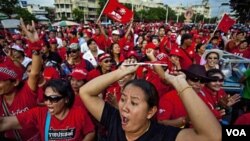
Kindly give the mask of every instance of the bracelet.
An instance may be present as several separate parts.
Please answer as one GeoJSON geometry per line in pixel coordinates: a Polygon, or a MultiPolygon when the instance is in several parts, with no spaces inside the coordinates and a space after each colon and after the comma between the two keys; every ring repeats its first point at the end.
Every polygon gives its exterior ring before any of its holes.
{"type": "Polygon", "coordinates": [[[179,96],[186,90],[190,88],[192,88],[192,86],[188,86],[182,89],[182,90],[178,92],[179,96]]]}

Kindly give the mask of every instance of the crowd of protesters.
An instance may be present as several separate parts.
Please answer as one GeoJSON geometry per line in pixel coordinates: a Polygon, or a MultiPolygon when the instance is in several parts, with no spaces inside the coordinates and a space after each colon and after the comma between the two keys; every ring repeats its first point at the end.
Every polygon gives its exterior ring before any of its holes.
{"type": "Polygon", "coordinates": [[[203,28],[199,26],[190,27],[183,24],[145,23],[130,22],[126,25],[116,23],[106,26],[101,25],[101,22],[85,24],[79,26],[50,28],[33,23],[25,25],[21,18],[19,33],[11,33],[5,30],[1,30],[0,35],[0,132],[1,140],[27,140],[31,141],[46,140],[78,140],[91,141],[100,140],[111,141],[115,140],[142,141],[178,140],[192,141],[197,140],[220,141],[222,136],[221,125],[228,124],[245,124],[250,125],[250,100],[250,69],[246,70],[239,81],[245,86],[241,94],[227,94],[222,88],[225,77],[221,69],[220,61],[225,51],[250,60],[249,32],[231,28],[227,34],[212,28],[203,28]],[[237,103],[243,103],[242,112],[236,115],[237,119],[232,119],[224,123],[224,117],[230,114],[231,109],[237,103]]]}

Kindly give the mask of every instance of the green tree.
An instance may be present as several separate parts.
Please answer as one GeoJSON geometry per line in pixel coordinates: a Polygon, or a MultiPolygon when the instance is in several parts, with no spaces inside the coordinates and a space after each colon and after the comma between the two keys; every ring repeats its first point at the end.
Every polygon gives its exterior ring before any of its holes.
{"type": "Polygon", "coordinates": [[[49,13],[45,16],[50,19],[51,23],[52,22],[56,19],[55,11],[54,8],[45,7],[45,10],[49,13]]]}
{"type": "Polygon", "coordinates": [[[20,7],[16,7],[14,10],[14,14],[15,12],[17,14],[17,18],[18,18],[22,17],[25,22],[30,22],[31,20],[36,21],[37,21],[37,20],[34,15],[33,15],[26,9],[20,7]]]}
{"type": "Polygon", "coordinates": [[[11,17],[11,15],[15,13],[16,12],[14,12],[16,7],[18,7],[18,0],[0,0],[0,12],[1,12],[5,14],[9,17],[11,17]]]}
{"type": "Polygon", "coordinates": [[[97,10],[98,14],[99,16],[103,8],[107,1],[108,0],[99,0],[99,4],[100,8],[97,10]]]}
{"type": "Polygon", "coordinates": [[[74,20],[78,22],[83,22],[84,20],[84,11],[77,8],[72,11],[73,17],[74,20]]]}
{"type": "Polygon", "coordinates": [[[248,0],[230,0],[230,5],[232,9],[232,13],[233,12],[237,13],[233,16],[235,16],[239,19],[237,20],[243,23],[248,22],[250,19],[250,1],[248,0]]]}

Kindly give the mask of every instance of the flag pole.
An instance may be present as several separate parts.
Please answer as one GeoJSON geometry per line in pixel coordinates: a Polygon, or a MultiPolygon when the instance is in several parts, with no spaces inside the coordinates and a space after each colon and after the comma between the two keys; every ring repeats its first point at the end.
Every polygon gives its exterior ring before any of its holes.
{"type": "Polygon", "coordinates": [[[103,12],[110,0],[107,0],[107,1],[102,10],[97,20],[98,21],[99,21],[103,13],[103,12]]]}
{"type": "Polygon", "coordinates": [[[212,36],[210,36],[209,40],[205,43],[208,44],[214,35],[217,30],[219,25],[221,21],[225,15],[225,12],[222,17],[216,27],[212,34],[212,36]]]}

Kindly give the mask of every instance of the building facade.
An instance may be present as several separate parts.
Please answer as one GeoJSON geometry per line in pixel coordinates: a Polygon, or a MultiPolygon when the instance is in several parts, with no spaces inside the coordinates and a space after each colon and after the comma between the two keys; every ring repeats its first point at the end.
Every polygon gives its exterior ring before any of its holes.
{"type": "Polygon", "coordinates": [[[163,1],[164,0],[119,0],[120,3],[129,4],[133,5],[135,11],[139,11],[145,9],[143,10],[150,8],[156,8],[160,7],[164,8],[163,1]]]}
{"type": "MultiPolygon", "coordinates": [[[[208,2],[208,0],[203,0],[201,4],[196,5],[192,5],[191,7],[193,11],[194,14],[197,14],[204,15],[205,18],[211,18],[211,8],[208,2]]],[[[181,3],[179,6],[171,7],[177,14],[177,16],[185,13],[188,8],[191,8],[189,7],[182,6],[181,3]]]]}
{"type": "Polygon", "coordinates": [[[61,20],[63,16],[67,18],[69,20],[73,20],[73,16],[72,11],[77,8],[84,11],[84,16],[85,20],[95,20],[97,19],[99,15],[98,15],[97,11],[99,7],[98,0],[55,0],[55,3],[54,3],[56,10],[56,20],[61,20]]]}

